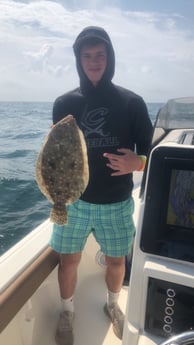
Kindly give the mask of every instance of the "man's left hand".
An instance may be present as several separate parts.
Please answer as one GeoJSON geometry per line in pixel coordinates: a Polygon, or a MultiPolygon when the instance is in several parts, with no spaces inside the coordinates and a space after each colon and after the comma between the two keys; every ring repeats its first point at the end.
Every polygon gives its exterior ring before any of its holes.
{"type": "Polygon", "coordinates": [[[120,153],[119,154],[105,153],[102,155],[108,159],[107,167],[108,167],[114,171],[111,175],[112,176],[118,176],[126,174],[131,173],[138,170],[141,166],[142,162],[140,157],[132,151],[130,149],[122,148],[116,150],[120,153]]]}

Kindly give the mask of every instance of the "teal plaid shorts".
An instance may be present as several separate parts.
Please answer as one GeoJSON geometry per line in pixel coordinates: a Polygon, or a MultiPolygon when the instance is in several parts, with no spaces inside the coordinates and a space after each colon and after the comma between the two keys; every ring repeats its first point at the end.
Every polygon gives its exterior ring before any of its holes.
{"type": "Polygon", "coordinates": [[[110,204],[94,204],[79,200],[75,202],[67,207],[68,213],[68,223],[64,225],[60,226],[56,224],[53,224],[53,230],[50,242],[51,247],[58,253],[74,253],[82,251],[89,235],[92,232],[102,251],[106,256],[117,257],[128,255],[131,249],[132,244],[135,231],[135,228],[132,215],[134,211],[134,202],[133,198],[129,198],[128,200],[110,204]]]}

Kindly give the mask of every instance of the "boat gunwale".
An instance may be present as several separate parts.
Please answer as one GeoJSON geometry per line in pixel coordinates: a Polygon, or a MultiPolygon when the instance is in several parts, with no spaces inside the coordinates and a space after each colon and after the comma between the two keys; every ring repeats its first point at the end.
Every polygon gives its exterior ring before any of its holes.
{"type": "Polygon", "coordinates": [[[1,333],[17,313],[38,288],[41,284],[54,269],[57,265],[59,261],[59,257],[57,253],[53,251],[50,247],[47,247],[24,271],[19,274],[15,280],[11,282],[9,286],[1,293],[0,298],[0,333],[1,333]]]}

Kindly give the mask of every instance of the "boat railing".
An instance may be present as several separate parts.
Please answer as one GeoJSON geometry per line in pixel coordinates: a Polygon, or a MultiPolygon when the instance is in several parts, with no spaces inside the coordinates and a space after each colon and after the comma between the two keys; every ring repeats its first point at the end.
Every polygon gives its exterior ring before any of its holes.
{"type": "Polygon", "coordinates": [[[17,276],[15,280],[11,282],[1,294],[0,297],[0,334],[17,313],[20,309],[38,288],[41,284],[46,278],[54,269],[58,263],[58,255],[49,247],[48,247],[32,262],[17,276]]]}

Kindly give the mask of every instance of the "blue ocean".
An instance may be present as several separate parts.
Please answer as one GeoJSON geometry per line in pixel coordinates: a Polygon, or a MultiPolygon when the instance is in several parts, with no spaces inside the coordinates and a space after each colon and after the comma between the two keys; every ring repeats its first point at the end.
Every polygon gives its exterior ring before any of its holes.
{"type": "MultiPolygon", "coordinates": [[[[0,256],[28,233],[49,217],[50,207],[49,203],[39,190],[35,180],[35,164],[37,156],[46,135],[49,131],[52,123],[52,102],[0,102],[0,256]]],[[[151,120],[154,123],[157,113],[162,103],[147,103],[148,109],[151,120]]]]}

